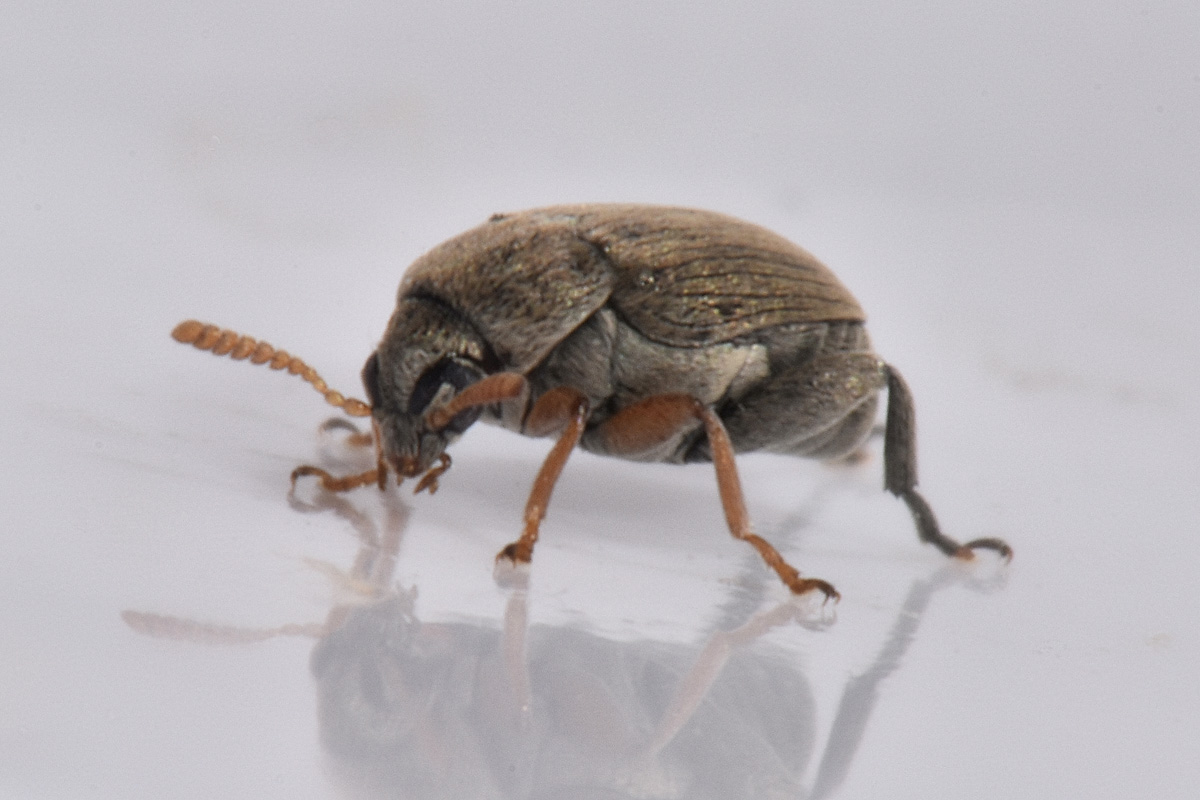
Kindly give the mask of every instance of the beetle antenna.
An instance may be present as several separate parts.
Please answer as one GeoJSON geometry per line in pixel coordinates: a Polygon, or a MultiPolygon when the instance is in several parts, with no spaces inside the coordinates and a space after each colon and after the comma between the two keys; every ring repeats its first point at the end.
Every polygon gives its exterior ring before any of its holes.
{"type": "Polygon", "coordinates": [[[277,350],[271,345],[226,329],[194,320],[187,320],[176,326],[170,335],[178,342],[192,345],[201,350],[209,351],[218,356],[228,356],[235,360],[248,360],[254,364],[264,364],[274,370],[286,370],[291,374],[298,375],[320,392],[328,403],[341,409],[351,416],[360,417],[371,416],[371,407],[361,400],[349,398],[330,388],[314,369],[298,358],[282,350],[277,350]]]}

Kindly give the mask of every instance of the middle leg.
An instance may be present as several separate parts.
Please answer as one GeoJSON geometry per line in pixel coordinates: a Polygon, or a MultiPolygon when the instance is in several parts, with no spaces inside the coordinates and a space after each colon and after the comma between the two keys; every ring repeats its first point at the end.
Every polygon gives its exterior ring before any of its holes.
{"type": "Polygon", "coordinates": [[[680,429],[693,425],[699,419],[705,430],[727,523],[733,536],[750,544],[793,592],[799,594],[816,589],[829,598],[839,599],[839,593],[827,581],[802,577],[768,542],[752,532],[749,517],[736,467],[733,447],[722,421],[712,409],[689,395],[669,394],[650,397],[624,409],[602,423],[597,430],[599,448],[610,455],[634,458],[651,451],[678,435],[680,429]]]}

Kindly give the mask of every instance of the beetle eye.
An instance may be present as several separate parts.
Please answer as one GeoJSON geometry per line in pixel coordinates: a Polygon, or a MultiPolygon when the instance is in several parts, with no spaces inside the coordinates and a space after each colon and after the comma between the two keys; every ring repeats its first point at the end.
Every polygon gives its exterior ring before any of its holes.
{"type": "Polygon", "coordinates": [[[372,353],[366,362],[362,371],[361,375],[364,386],[369,402],[372,407],[377,407],[379,404],[379,387],[378,383],[379,369],[379,361],[377,353],[372,353]]]}
{"type": "Polygon", "coordinates": [[[478,368],[454,359],[443,359],[432,366],[419,378],[410,397],[408,412],[413,415],[423,414],[436,396],[443,384],[448,384],[457,392],[481,379],[484,373],[478,368]]]}

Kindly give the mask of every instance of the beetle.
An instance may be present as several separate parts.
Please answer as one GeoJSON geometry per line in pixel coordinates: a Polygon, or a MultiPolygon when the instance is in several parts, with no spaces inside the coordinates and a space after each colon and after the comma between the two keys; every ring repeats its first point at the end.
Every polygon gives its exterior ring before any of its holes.
{"type": "Polygon", "coordinates": [[[445,449],[477,421],[493,423],[526,435],[558,437],[537,476],[525,508],[523,533],[496,556],[519,565],[530,561],[555,483],[574,447],[638,462],[712,463],[731,535],[752,545],[794,594],[818,590],[828,599],[840,597],[829,582],[801,576],[767,541],[752,532],[735,463],[735,453],[761,451],[832,460],[856,452],[874,428],[881,390],[888,393],[884,441],[884,488],[907,503],[920,539],[954,558],[971,559],[977,549],[991,549],[1009,560],[1012,548],[998,538],[980,538],[961,544],[941,532],[930,505],[917,490],[914,402],[902,375],[872,351],[861,306],[826,265],[789,240],[756,225],[714,212],[623,203],[558,206],[492,216],[487,222],[439,245],[414,261],[400,284],[397,305],[379,345],[361,370],[368,403],[334,393],[304,362],[254,339],[189,320],[172,333],[182,343],[300,374],[347,414],[371,417],[377,467],[361,474],[338,478],[317,467],[301,466],[291,477],[316,476],[327,490],[342,491],[373,483],[385,489],[390,470],[400,480],[420,476],[416,491],[433,490],[451,463],[445,449]]]}

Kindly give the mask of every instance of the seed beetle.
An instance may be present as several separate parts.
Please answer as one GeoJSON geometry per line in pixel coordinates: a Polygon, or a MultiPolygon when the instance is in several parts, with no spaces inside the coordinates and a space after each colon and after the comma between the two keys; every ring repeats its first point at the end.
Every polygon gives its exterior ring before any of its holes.
{"type": "Polygon", "coordinates": [[[920,538],[953,558],[971,559],[976,549],[992,549],[1008,560],[1012,551],[1002,539],[984,538],[960,544],[942,533],[927,501],[917,491],[914,404],[901,373],[872,352],[861,307],[828,268],[806,251],[761,227],[712,212],[667,207],[616,204],[561,206],[493,216],[489,221],[434,248],[411,265],[399,288],[398,304],[380,343],[361,371],[368,403],[333,392],[310,366],[266,344],[195,321],[182,322],[172,334],[180,343],[298,374],[350,416],[371,416],[376,468],[341,478],[313,466],[301,466],[291,477],[316,476],[327,491],[344,491],[374,483],[384,490],[390,471],[432,492],[451,462],[444,449],[479,419],[531,436],[557,436],[526,503],[523,533],[496,557],[528,564],[556,481],[574,447],[634,461],[713,464],[726,520],[733,536],[750,544],[793,592],[821,591],[827,598],[839,595],[827,581],[802,577],[768,542],[752,532],[735,464],[735,452],[763,451],[830,460],[855,452],[873,429],[880,390],[887,389],[884,459],[884,488],[907,503],[920,538]]]}

